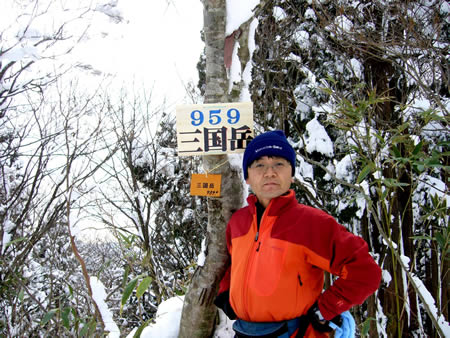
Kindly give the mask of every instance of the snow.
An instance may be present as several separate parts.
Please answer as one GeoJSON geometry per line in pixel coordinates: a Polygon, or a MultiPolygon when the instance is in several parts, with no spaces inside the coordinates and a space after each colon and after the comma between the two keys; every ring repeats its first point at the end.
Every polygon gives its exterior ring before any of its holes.
{"type": "Polygon", "coordinates": [[[103,322],[105,326],[105,331],[108,331],[109,333],[107,337],[114,338],[120,338],[120,331],[117,325],[113,319],[113,315],[111,311],[108,307],[105,301],[106,297],[105,287],[99,279],[95,277],[90,277],[90,282],[94,301],[96,303],[102,318],[103,322]]]}
{"type": "Polygon", "coordinates": [[[234,31],[240,27],[240,25],[250,19],[253,15],[253,10],[260,2],[260,0],[249,0],[245,1],[239,0],[227,0],[226,3],[227,12],[226,25],[226,36],[228,36],[234,31]]]}
{"type": "Polygon", "coordinates": [[[230,320],[225,314],[222,310],[219,310],[219,322],[214,333],[213,338],[221,338],[234,337],[234,331],[232,330],[232,326],[234,322],[234,320],[230,320]]]}
{"type": "MultiPolygon", "coordinates": [[[[242,79],[244,83],[240,96],[240,102],[251,102],[251,96],[249,91],[249,87],[251,80],[252,62],[247,62],[244,70],[242,73],[242,79]]],[[[252,58],[252,56],[256,47],[255,44],[255,32],[258,25],[258,19],[253,19],[249,27],[248,50],[249,48],[250,61],[252,58]]]]}
{"type": "Polygon", "coordinates": [[[310,35],[307,31],[303,30],[300,30],[295,32],[295,39],[298,43],[300,47],[304,49],[308,49],[310,46],[310,35]]]}
{"type": "Polygon", "coordinates": [[[327,133],[325,129],[316,118],[315,118],[307,123],[306,128],[307,132],[306,143],[306,150],[310,153],[316,151],[326,156],[331,157],[333,156],[334,152],[333,148],[333,144],[327,133]]]}
{"type": "MultiPolygon", "coordinates": [[[[242,169],[243,153],[235,153],[231,154],[228,154],[228,160],[230,165],[233,169],[234,170],[238,171],[242,171],[242,169]]],[[[248,189],[243,189],[242,202],[243,200],[245,205],[248,202],[246,202],[248,195],[248,189]]],[[[241,175],[241,179],[242,179],[241,183],[243,187],[247,186],[245,181],[243,175],[241,175]]]]}
{"type": "Polygon", "coordinates": [[[228,160],[230,164],[230,166],[234,168],[236,170],[240,170],[242,169],[243,153],[235,153],[231,154],[228,154],[228,160]]]}
{"type": "Polygon", "coordinates": [[[450,194],[446,193],[446,187],[445,183],[441,180],[434,177],[428,175],[424,175],[422,179],[418,184],[418,190],[426,190],[430,196],[435,196],[440,197],[438,198],[442,200],[446,199],[446,205],[450,205],[450,194]]]}
{"type": "Polygon", "coordinates": [[[334,23],[326,27],[326,29],[330,31],[330,33],[333,37],[337,35],[343,35],[343,34],[351,32],[353,28],[353,23],[344,15],[340,15],[335,18],[334,23]]]}
{"type": "MultiPolygon", "coordinates": [[[[184,297],[179,297],[177,296],[164,301],[159,305],[155,318],[156,322],[151,324],[142,331],[141,338],[174,338],[178,336],[179,330],[179,326],[183,305],[184,297]]],[[[133,330],[126,338],[132,338],[136,330],[133,330]]]]}
{"type": "Polygon", "coordinates": [[[389,285],[392,280],[392,277],[390,273],[388,272],[390,271],[384,270],[382,272],[382,280],[385,285],[386,283],[386,286],[390,286],[389,285]]]}
{"type": "Polygon", "coordinates": [[[241,79],[241,64],[239,60],[238,54],[238,50],[240,46],[239,42],[237,40],[234,45],[234,46],[232,54],[232,61],[229,72],[229,82],[228,93],[230,93],[233,87],[234,82],[235,83],[239,83],[241,79]]]}
{"type": "Polygon", "coordinates": [[[352,155],[348,154],[336,164],[336,178],[344,180],[348,182],[353,182],[353,174],[351,173],[355,172],[352,169],[353,165],[353,161],[351,156],[352,155]]]}
{"type": "Polygon", "coordinates": [[[447,22],[450,22],[448,14],[450,13],[450,3],[447,1],[444,2],[443,1],[440,7],[440,14],[447,18],[447,22]]]}
{"type": "Polygon", "coordinates": [[[388,319],[384,314],[383,308],[382,307],[379,301],[377,301],[377,313],[376,318],[378,319],[376,323],[377,323],[377,333],[378,331],[380,337],[388,337],[387,332],[386,334],[386,329],[388,321],[388,319]],[[381,321],[380,319],[381,317],[381,321]]]}
{"type": "MultiPolygon", "coordinates": [[[[413,282],[417,288],[417,291],[428,308],[429,308],[430,312],[433,316],[435,321],[444,335],[444,337],[450,337],[450,325],[446,320],[442,313],[439,312],[435,304],[435,300],[423,283],[421,279],[417,277],[414,273],[410,273],[410,277],[413,282]]],[[[408,271],[409,269],[409,265],[410,261],[409,257],[403,256],[403,254],[400,258],[408,271]]]]}
{"type": "Polygon", "coordinates": [[[15,226],[14,222],[13,224],[8,218],[4,223],[4,232],[2,240],[2,250],[1,254],[4,254],[7,247],[11,239],[12,235],[10,233],[11,231],[15,226]]]}
{"type": "Polygon", "coordinates": [[[435,305],[434,299],[430,292],[428,291],[422,281],[418,277],[413,275],[412,278],[414,282],[418,287],[418,291],[422,296],[424,298],[425,302],[433,315],[441,330],[444,334],[444,337],[450,337],[450,326],[443,315],[443,314],[438,315],[439,312],[435,305]]]}
{"type": "Polygon", "coordinates": [[[353,58],[350,61],[351,64],[351,68],[353,75],[359,79],[361,79],[363,76],[363,69],[362,65],[357,59],[353,58]]]}
{"type": "Polygon", "coordinates": [[[369,185],[367,181],[363,181],[362,183],[361,181],[360,187],[364,190],[364,194],[360,193],[356,193],[356,203],[358,207],[358,209],[356,213],[356,216],[360,218],[363,216],[366,205],[367,204],[365,196],[370,196],[369,191],[369,185]]]}
{"type": "Polygon", "coordinates": [[[183,210],[183,217],[182,215],[183,222],[184,222],[188,221],[194,217],[194,210],[189,208],[185,208],[187,209],[183,210]]]}
{"type": "MultiPolygon", "coordinates": [[[[190,81],[196,83],[199,77],[195,67],[204,46],[199,33],[203,25],[202,15],[203,11],[201,2],[196,0],[176,1],[151,1],[127,0],[117,2],[117,9],[106,6],[102,7],[102,11],[112,15],[117,11],[122,14],[124,21],[119,24],[103,23],[104,29],[101,34],[102,38],[93,39],[84,42],[83,47],[74,51],[73,56],[92,66],[103,74],[113,76],[116,84],[132,87],[142,84],[146,87],[152,89],[152,101],[156,105],[165,99],[170,103],[182,101],[185,95],[185,85],[190,81]]],[[[106,21],[111,19],[104,15],[106,21]]]]}
{"type": "Polygon", "coordinates": [[[70,215],[69,224],[70,228],[70,232],[72,236],[76,237],[78,235],[82,232],[82,230],[78,223],[78,219],[74,214],[73,216],[73,211],[70,215]]]}
{"type": "Polygon", "coordinates": [[[287,16],[285,12],[281,7],[275,6],[273,9],[273,14],[274,18],[278,21],[284,20],[287,16]]]}
{"type": "MultiPolygon", "coordinates": [[[[251,80],[251,73],[252,63],[248,61],[243,70],[238,55],[238,49],[241,47],[238,41],[236,41],[232,53],[232,61],[229,72],[229,78],[228,93],[230,93],[233,87],[233,84],[243,82],[243,87],[240,96],[240,102],[250,101],[249,85],[251,80]]],[[[259,4],[259,1],[249,1],[227,0],[227,21],[226,36],[230,35],[233,31],[237,29],[245,22],[250,19],[253,15],[252,9],[259,4]]],[[[250,57],[249,60],[251,60],[255,47],[254,35],[258,24],[257,20],[253,19],[249,26],[249,34],[247,46],[241,46],[244,48],[248,48],[250,57]]]]}
{"type": "Polygon", "coordinates": [[[308,8],[305,12],[304,17],[305,15],[305,19],[316,21],[317,21],[317,18],[313,9],[312,8],[308,8]]]}
{"type": "Polygon", "coordinates": [[[307,189],[311,195],[312,196],[316,197],[317,193],[314,187],[311,183],[311,181],[314,177],[314,175],[313,166],[311,165],[302,158],[304,157],[297,157],[297,167],[295,173],[295,178],[307,189]]]}
{"type": "MultiPolygon", "coordinates": [[[[155,318],[155,323],[151,324],[142,331],[141,338],[174,338],[178,337],[180,320],[183,306],[184,296],[176,296],[160,303],[155,318]]],[[[222,338],[233,337],[234,333],[232,330],[232,325],[234,321],[228,319],[224,313],[219,309],[219,322],[214,333],[213,338],[222,338]]],[[[135,329],[128,334],[127,338],[132,338],[134,335],[137,329],[135,329]]]]}
{"type": "Polygon", "coordinates": [[[39,53],[37,48],[33,46],[27,45],[23,46],[16,46],[11,49],[2,55],[0,57],[0,61],[4,60],[7,62],[13,62],[23,60],[34,60],[38,59],[39,53]]]}
{"type": "Polygon", "coordinates": [[[206,243],[206,238],[205,238],[202,240],[201,249],[197,259],[197,265],[200,266],[204,266],[205,261],[206,257],[206,248],[207,250],[206,243]]]}

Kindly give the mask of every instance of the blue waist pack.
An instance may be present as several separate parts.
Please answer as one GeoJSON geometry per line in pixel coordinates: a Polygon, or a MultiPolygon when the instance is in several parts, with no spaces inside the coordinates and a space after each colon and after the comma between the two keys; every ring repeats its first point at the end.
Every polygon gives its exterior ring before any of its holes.
{"type": "Polygon", "coordinates": [[[236,333],[236,337],[268,337],[289,338],[302,324],[304,322],[303,317],[299,317],[291,320],[279,322],[249,322],[239,319],[235,321],[233,325],[233,329],[236,333]]]}

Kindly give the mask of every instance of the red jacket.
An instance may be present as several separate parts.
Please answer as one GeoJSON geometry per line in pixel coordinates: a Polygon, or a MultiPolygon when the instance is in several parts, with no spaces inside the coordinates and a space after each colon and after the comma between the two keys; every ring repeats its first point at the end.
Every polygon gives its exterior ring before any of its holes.
{"type": "Polygon", "coordinates": [[[334,218],[321,210],[299,204],[294,193],[291,189],[288,194],[271,200],[262,217],[257,235],[256,195],[249,195],[248,205],[234,213],[228,224],[226,233],[227,245],[231,260],[231,264],[220,285],[219,294],[229,289],[231,305],[238,318],[248,321],[259,322],[268,322],[289,320],[306,314],[309,308],[318,300],[320,310],[325,319],[329,320],[356,304],[360,304],[378,288],[381,278],[381,270],[368,252],[367,243],[361,238],[352,234],[336,222],[334,218]],[[340,277],[323,294],[324,270],[340,277]]]}

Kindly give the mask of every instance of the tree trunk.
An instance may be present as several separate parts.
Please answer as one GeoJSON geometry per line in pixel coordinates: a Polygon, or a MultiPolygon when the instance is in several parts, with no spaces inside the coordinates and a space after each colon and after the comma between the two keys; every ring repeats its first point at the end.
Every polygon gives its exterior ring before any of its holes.
{"type": "MultiPolygon", "coordinates": [[[[217,309],[213,303],[221,279],[224,273],[229,257],[227,252],[225,234],[227,223],[233,212],[241,207],[243,202],[243,189],[240,171],[230,167],[227,155],[215,155],[203,157],[205,170],[211,173],[222,175],[221,198],[208,198],[208,215],[206,259],[204,265],[197,268],[188,291],[185,297],[180,325],[179,337],[209,337],[213,333],[217,309]]],[[[204,0],[204,29],[206,49],[206,80],[205,103],[228,102],[227,92],[228,82],[224,65],[225,19],[226,21],[226,0],[204,0]]]]}

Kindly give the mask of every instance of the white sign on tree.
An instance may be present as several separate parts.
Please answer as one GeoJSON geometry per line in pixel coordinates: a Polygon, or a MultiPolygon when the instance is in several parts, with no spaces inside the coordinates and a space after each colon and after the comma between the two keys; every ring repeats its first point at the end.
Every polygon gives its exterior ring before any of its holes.
{"type": "Polygon", "coordinates": [[[253,104],[250,102],[239,102],[235,103],[221,103],[194,105],[180,105],[176,107],[177,133],[178,153],[180,156],[203,155],[213,155],[229,153],[243,152],[248,144],[253,138],[253,104]]]}

